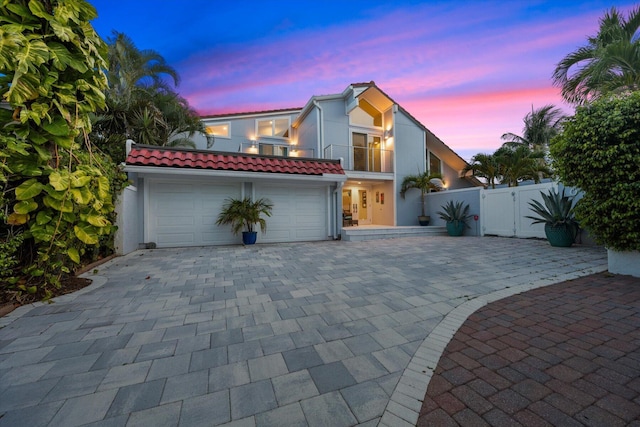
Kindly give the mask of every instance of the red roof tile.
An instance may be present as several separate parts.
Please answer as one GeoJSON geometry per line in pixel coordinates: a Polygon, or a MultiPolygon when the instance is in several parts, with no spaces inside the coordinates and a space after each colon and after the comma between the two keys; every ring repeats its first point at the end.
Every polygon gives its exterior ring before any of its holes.
{"type": "Polygon", "coordinates": [[[190,150],[140,145],[133,145],[126,159],[127,165],[220,170],[256,172],[313,175],[334,174],[345,174],[338,160],[318,159],[305,159],[263,156],[248,154],[190,150]]]}

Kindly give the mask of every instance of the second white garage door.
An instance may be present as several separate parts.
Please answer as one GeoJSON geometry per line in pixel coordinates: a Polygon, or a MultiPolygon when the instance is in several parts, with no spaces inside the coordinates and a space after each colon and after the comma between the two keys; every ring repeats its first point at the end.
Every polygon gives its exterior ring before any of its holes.
{"type": "Polygon", "coordinates": [[[258,242],[283,242],[328,240],[327,213],[327,187],[311,187],[307,188],[280,186],[256,185],[255,198],[269,198],[273,204],[272,216],[267,219],[267,234],[258,234],[258,242]]]}

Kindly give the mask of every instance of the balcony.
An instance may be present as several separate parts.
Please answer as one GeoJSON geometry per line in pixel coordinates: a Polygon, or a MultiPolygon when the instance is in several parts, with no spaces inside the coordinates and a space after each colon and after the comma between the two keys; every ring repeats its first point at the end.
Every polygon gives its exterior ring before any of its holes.
{"type": "Polygon", "coordinates": [[[243,153],[254,154],[283,157],[292,157],[315,158],[315,151],[312,149],[299,149],[296,145],[284,144],[278,144],[264,143],[256,141],[249,141],[240,143],[239,152],[243,153]]]}
{"type": "Polygon", "coordinates": [[[381,149],[376,146],[361,147],[355,146],[333,144],[326,147],[324,151],[324,158],[331,159],[343,159],[343,168],[346,170],[364,172],[393,173],[393,150],[387,150],[381,149]]]}

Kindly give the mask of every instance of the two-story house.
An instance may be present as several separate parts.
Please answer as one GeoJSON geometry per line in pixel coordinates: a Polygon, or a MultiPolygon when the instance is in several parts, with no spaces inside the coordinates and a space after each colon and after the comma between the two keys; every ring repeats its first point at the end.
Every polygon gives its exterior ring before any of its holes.
{"type": "Polygon", "coordinates": [[[400,188],[403,177],[425,171],[440,172],[448,189],[462,188],[481,184],[476,180],[460,173],[467,163],[372,82],[349,85],[342,93],[311,97],[303,108],[219,115],[202,117],[207,133],[193,138],[198,150],[132,145],[127,157],[126,168],[134,180],[138,194],[140,242],[154,242],[159,247],[230,244],[239,242],[226,227],[215,226],[215,220],[225,199],[231,197],[269,198],[274,204],[272,217],[268,218],[266,234],[259,236],[259,242],[284,242],[334,239],[340,236],[343,226],[355,223],[359,225],[399,226],[418,225],[417,216],[420,210],[420,194],[417,190],[400,197],[400,188]],[[345,212],[352,220],[344,223],[345,212]]]}

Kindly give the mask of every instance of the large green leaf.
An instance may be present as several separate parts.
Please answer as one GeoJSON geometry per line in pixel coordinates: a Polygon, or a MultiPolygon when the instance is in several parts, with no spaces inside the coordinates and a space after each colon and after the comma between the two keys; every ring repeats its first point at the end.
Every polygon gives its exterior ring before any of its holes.
{"type": "Polygon", "coordinates": [[[67,249],[67,254],[72,261],[77,264],[81,263],[80,262],[80,255],[77,249],[73,247],[67,249]]]}
{"type": "Polygon", "coordinates": [[[50,123],[46,122],[42,124],[42,128],[54,136],[58,136],[63,137],[69,135],[70,131],[69,125],[65,119],[59,116],[58,116],[50,123]]]}
{"type": "Polygon", "coordinates": [[[61,212],[73,212],[73,204],[68,200],[62,199],[64,200],[59,200],[55,199],[48,195],[43,198],[45,205],[54,209],[61,212]]]}
{"type": "Polygon", "coordinates": [[[93,195],[90,190],[86,187],[82,187],[80,188],[74,188],[70,190],[72,196],[75,202],[80,205],[86,205],[93,199],[93,195]]]}
{"type": "Polygon", "coordinates": [[[51,242],[54,236],[55,228],[50,224],[40,225],[36,223],[31,225],[30,231],[35,240],[41,242],[51,242]]]}
{"type": "Polygon", "coordinates": [[[111,198],[109,182],[108,178],[104,176],[100,176],[99,178],[98,176],[98,198],[103,201],[111,198]]]}
{"type": "Polygon", "coordinates": [[[85,172],[80,170],[77,170],[71,174],[71,186],[75,188],[88,186],[87,185],[91,182],[92,177],[88,176],[87,176],[85,172]]]}
{"type": "Polygon", "coordinates": [[[109,225],[110,225],[110,221],[108,221],[106,217],[101,215],[100,215],[91,214],[87,216],[87,222],[97,227],[105,227],[109,225]]]}
{"type": "Polygon", "coordinates": [[[46,210],[39,210],[36,216],[36,224],[41,225],[42,225],[46,224],[50,222],[52,218],[50,211],[46,210]]]}
{"type": "Polygon", "coordinates": [[[50,49],[54,66],[60,70],[64,70],[68,66],[82,73],[86,72],[88,68],[86,64],[70,52],[63,44],[56,42],[50,42],[48,45],[50,49]]]}
{"type": "Polygon", "coordinates": [[[93,226],[85,223],[81,223],[81,224],[74,226],[74,232],[77,238],[84,243],[90,245],[96,245],[99,241],[99,233],[97,229],[93,226]]]}
{"type": "Polygon", "coordinates": [[[64,170],[59,171],[55,171],[51,173],[49,177],[49,181],[52,187],[57,191],[62,191],[67,190],[70,186],[71,180],[68,172],[64,170]]]}
{"type": "Polygon", "coordinates": [[[19,214],[27,214],[37,209],[39,204],[31,199],[28,200],[24,200],[19,202],[14,205],[14,212],[18,213],[19,214]]]}
{"type": "Polygon", "coordinates": [[[42,184],[35,179],[29,179],[18,186],[15,190],[16,200],[27,200],[35,197],[40,194],[44,187],[42,184]]]}

